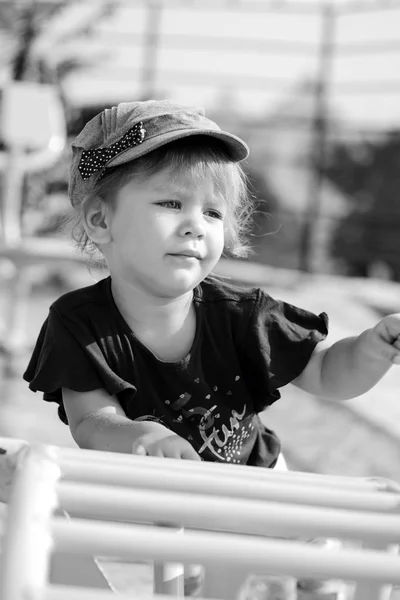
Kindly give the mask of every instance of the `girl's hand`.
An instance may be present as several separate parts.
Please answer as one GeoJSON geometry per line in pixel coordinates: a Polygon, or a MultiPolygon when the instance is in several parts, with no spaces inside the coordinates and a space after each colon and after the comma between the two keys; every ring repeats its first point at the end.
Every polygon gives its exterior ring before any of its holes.
{"type": "Polygon", "coordinates": [[[201,458],[188,441],[162,426],[158,426],[156,430],[144,434],[137,438],[134,443],[132,449],[132,453],[138,455],[145,455],[158,457],[184,459],[189,460],[201,460],[201,458]]]}
{"type": "Polygon", "coordinates": [[[373,350],[377,358],[385,359],[394,364],[400,365],[400,313],[399,313],[386,316],[373,327],[369,332],[371,336],[371,350],[373,350]]]}

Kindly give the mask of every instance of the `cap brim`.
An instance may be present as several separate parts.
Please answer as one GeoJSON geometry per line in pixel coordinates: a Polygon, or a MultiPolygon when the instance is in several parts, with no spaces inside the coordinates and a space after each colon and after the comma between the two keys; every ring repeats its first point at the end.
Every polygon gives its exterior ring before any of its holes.
{"type": "Polygon", "coordinates": [[[106,168],[117,166],[138,158],[156,149],[176,140],[191,136],[202,135],[213,137],[218,139],[224,143],[228,150],[231,157],[234,162],[239,162],[246,159],[249,155],[250,151],[247,145],[237,136],[221,131],[217,131],[206,129],[190,129],[186,130],[179,130],[165,133],[143,141],[140,145],[134,146],[123,152],[107,163],[106,168]]]}

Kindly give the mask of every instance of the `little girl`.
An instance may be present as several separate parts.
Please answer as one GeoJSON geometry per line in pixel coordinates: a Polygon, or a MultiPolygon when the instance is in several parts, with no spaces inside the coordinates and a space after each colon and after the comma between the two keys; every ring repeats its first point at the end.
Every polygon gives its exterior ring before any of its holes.
{"type": "Polygon", "coordinates": [[[102,112],[89,122],[74,142],[69,193],[76,214],[75,235],[81,248],[102,253],[111,275],[91,286],[65,294],[51,306],[24,377],[33,391],[43,391],[45,400],[57,402],[59,415],[80,447],[146,455],[274,467],[281,451],[277,435],[262,424],[258,414],[280,398],[279,389],[289,382],[320,397],[345,400],[367,392],[400,358],[400,315],[387,316],[373,328],[329,346],[323,341],[327,334],[327,315],[311,313],[273,298],[259,289],[241,289],[220,281],[211,274],[221,255],[245,256],[246,248],[244,240],[251,204],[241,163],[249,154],[247,145],[234,135],[224,132],[199,109],[173,104],[168,101],[127,102],[102,112]]]}

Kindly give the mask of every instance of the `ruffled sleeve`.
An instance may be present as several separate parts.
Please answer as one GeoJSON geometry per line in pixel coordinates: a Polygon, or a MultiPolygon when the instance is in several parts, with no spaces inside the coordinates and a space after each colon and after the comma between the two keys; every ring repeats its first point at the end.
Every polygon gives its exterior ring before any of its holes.
{"type": "Polygon", "coordinates": [[[51,308],[48,316],[41,329],[31,358],[23,377],[28,382],[30,390],[43,392],[43,399],[50,402],[56,402],[59,406],[58,413],[60,418],[64,423],[68,423],[62,400],[62,387],[68,388],[78,392],[85,392],[103,388],[111,395],[117,394],[127,389],[137,390],[132,384],[121,379],[110,367],[95,336],[89,330],[79,329],[65,318],[59,315],[55,309],[51,308]]]}
{"type": "Polygon", "coordinates": [[[328,331],[328,318],[325,312],[317,315],[311,312],[273,298],[259,289],[258,295],[251,315],[242,350],[247,382],[252,391],[252,395],[256,400],[255,404],[256,412],[260,412],[281,397],[278,388],[283,387],[299,376],[306,366],[317,344],[327,337],[328,331]]]}

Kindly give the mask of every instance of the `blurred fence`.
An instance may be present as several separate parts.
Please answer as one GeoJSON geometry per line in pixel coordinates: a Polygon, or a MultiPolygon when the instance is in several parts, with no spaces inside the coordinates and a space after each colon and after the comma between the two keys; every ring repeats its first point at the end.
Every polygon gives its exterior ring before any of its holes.
{"type": "MultiPolygon", "coordinates": [[[[208,113],[224,126],[244,137],[253,149],[249,167],[263,204],[259,212],[272,213],[272,220],[261,217],[253,234],[257,257],[273,264],[311,271],[339,271],[361,275],[370,273],[372,265],[383,265],[389,276],[400,280],[400,255],[395,232],[400,222],[400,211],[397,206],[397,174],[378,158],[389,155],[396,164],[400,146],[392,140],[399,127],[398,102],[400,94],[399,58],[400,54],[400,4],[398,0],[339,0],[328,2],[293,0],[136,0],[103,0],[96,4],[109,7],[100,19],[97,13],[74,40],[72,24],[67,41],[57,34],[60,24],[79,19],[79,10],[87,16],[93,3],[37,0],[32,6],[43,12],[48,5],[59,6],[59,11],[52,10],[46,30],[36,31],[39,41],[35,58],[57,72],[62,87],[69,119],[68,127],[72,135],[102,106],[129,99],[171,97],[179,101],[206,105],[208,113]]],[[[0,1],[0,8],[24,5],[5,0],[0,1]]]]}
{"type": "MultiPolygon", "coordinates": [[[[219,123],[235,130],[249,140],[255,156],[249,165],[265,184],[262,197],[267,200],[266,211],[274,200],[279,208],[271,229],[282,231],[266,242],[267,252],[262,251],[263,243],[256,242],[257,254],[268,261],[276,254],[282,263],[282,245],[289,256],[287,266],[310,270],[330,270],[329,257],[335,244],[333,232],[355,207],[348,200],[346,186],[341,186],[326,177],[338,144],[358,148],[373,145],[390,128],[395,127],[393,117],[400,93],[400,79],[394,68],[387,67],[400,55],[400,4],[396,2],[297,2],[236,0],[215,2],[153,0],[149,2],[120,3],[125,19],[113,24],[103,24],[99,29],[100,40],[125,54],[117,69],[107,65],[100,76],[116,86],[119,79],[128,79],[135,96],[147,98],[169,95],[192,100],[203,99],[219,123]],[[293,239],[290,248],[285,241],[287,234],[293,239]],[[384,104],[385,111],[377,110],[384,104]]],[[[370,220],[375,234],[391,240],[390,247],[380,253],[362,243],[357,252],[338,253],[342,263],[350,263],[349,273],[365,274],[372,262],[387,262],[392,275],[400,276],[400,254],[396,238],[392,233],[393,217],[400,218],[388,208],[379,221],[372,215],[370,220]],[[364,245],[365,255],[358,256],[364,245]]],[[[368,216],[347,222],[349,245],[353,244],[353,237],[369,237],[371,231],[368,216]]],[[[349,159],[347,165],[350,179],[358,161],[349,159]]],[[[263,226],[255,233],[265,237],[266,230],[263,226]]],[[[375,197],[379,198],[379,189],[374,189],[375,197]]]]}

